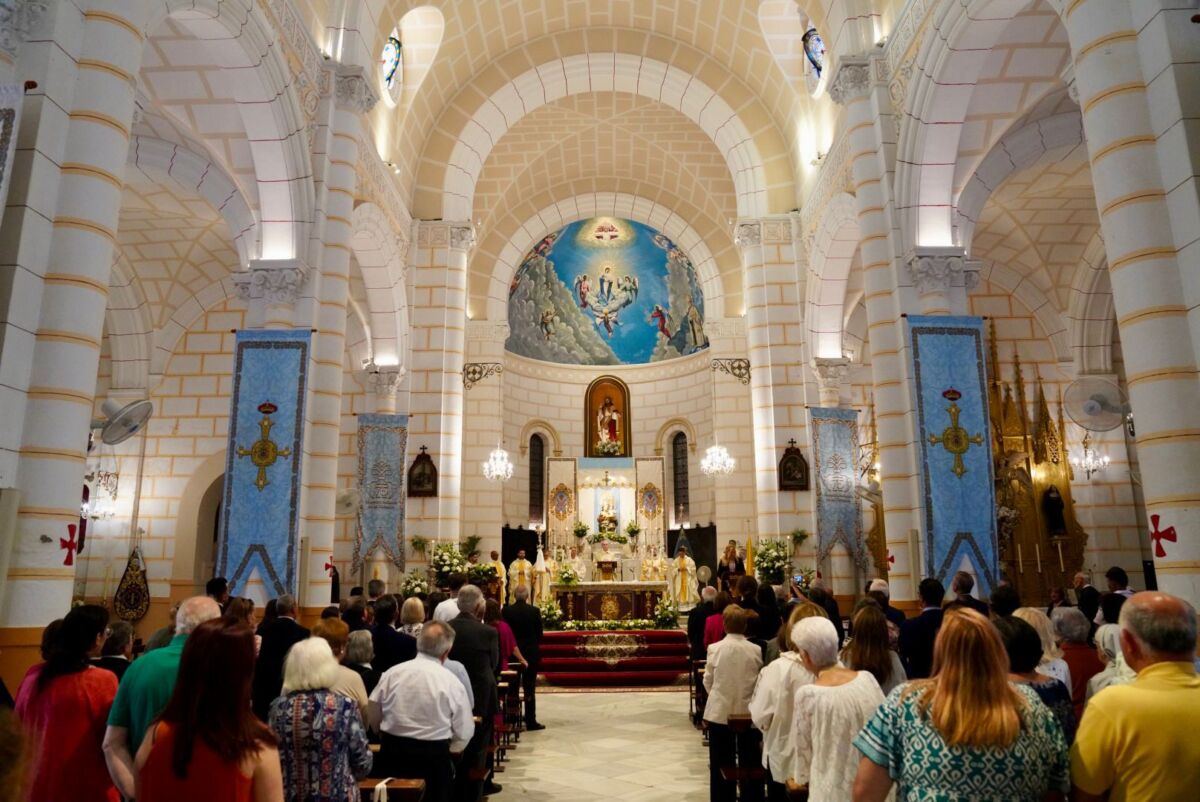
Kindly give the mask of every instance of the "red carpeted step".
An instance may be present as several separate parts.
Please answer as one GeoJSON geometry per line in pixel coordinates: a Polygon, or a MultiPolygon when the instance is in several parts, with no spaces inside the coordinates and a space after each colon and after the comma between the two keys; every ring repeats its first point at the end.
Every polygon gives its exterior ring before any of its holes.
{"type": "Polygon", "coordinates": [[[581,687],[603,687],[673,685],[685,678],[689,667],[687,634],[679,630],[639,630],[635,631],[570,632],[547,632],[542,644],[540,674],[551,685],[581,687]]]}
{"type": "Polygon", "coordinates": [[[674,685],[680,680],[681,673],[673,671],[622,671],[618,672],[592,673],[584,672],[544,674],[544,677],[549,684],[565,687],[617,687],[647,685],[674,685]]]}
{"type": "Polygon", "coordinates": [[[597,672],[631,670],[636,666],[638,670],[671,670],[683,672],[688,671],[688,660],[686,656],[654,657],[637,656],[611,663],[605,660],[583,657],[559,658],[543,658],[539,666],[539,673],[586,671],[597,672]]]}

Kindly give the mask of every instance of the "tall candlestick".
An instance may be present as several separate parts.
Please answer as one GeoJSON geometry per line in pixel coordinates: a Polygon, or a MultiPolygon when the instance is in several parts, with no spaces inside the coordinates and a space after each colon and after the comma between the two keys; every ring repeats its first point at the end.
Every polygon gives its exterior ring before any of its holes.
{"type": "Polygon", "coordinates": [[[1062,544],[1060,540],[1056,542],[1057,547],[1059,560],[1060,564],[1060,572],[1065,572],[1065,568],[1062,553],[1062,544]]]}
{"type": "Polygon", "coordinates": [[[1017,546],[1018,558],[1018,569],[1019,573],[1023,573],[1023,560],[1021,546],[1018,542],[1017,546]]]}
{"type": "Polygon", "coordinates": [[[1035,542],[1035,549],[1037,564],[1037,570],[1039,574],[1042,573],[1042,567],[1040,555],[1040,545],[1035,542]]]}

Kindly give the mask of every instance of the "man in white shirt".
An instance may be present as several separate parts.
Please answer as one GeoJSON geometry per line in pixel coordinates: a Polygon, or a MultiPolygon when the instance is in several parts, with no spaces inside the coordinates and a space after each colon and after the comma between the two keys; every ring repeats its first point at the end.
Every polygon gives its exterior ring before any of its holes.
{"type": "Polygon", "coordinates": [[[425,779],[427,802],[449,802],[454,784],[454,765],[452,755],[460,754],[475,732],[472,712],[463,683],[443,665],[456,637],[454,630],[443,622],[431,621],[424,626],[417,639],[418,658],[395,666],[384,673],[369,698],[368,719],[371,727],[381,733],[381,749],[376,759],[375,773],[379,775],[425,779]]]}
{"type": "Polygon", "coordinates": [[[457,602],[458,591],[467,583],[467,575],[463,573],[452,573],[448,579],[448,584],[450,595],[447,599],[439,603],[433,612],[432,620],[447,623],[457,617],[460,613],[457,602]]]}
{"type": "MultiPolygon", "coordinates": [[[[746,610],[735,604],[730,604],[722,614],[725,633],[724,638],[708,647],[703,683],[708,695],[702,718],[708,723],[710,771],[710,801],[715,802],[732,802],[737,796],[735,783],[722,779],[721,766],[737,764],[749,767],[758,761],[750,755],[754,750],[753,734],[747,733],[739,744],[728,724],[730,715],[746,715],[763,662],[761,647],[745,638],[748,620],[746,610]]],[[[740,799],[759,802],[763,795],[763,783],[746,782],[742,784],[740,799]]]]}

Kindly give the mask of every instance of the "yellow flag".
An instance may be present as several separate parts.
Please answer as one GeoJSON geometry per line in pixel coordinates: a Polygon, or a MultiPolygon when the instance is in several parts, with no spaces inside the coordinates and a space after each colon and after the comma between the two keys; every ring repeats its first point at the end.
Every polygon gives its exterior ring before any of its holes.
{"type": "Polygon", "coordinates": [[[750,576],[754,575],[754,570],[753,563],[754,557],[752,537],[748,536],[747,538],[745,564],[746,575],[750,576]]]}

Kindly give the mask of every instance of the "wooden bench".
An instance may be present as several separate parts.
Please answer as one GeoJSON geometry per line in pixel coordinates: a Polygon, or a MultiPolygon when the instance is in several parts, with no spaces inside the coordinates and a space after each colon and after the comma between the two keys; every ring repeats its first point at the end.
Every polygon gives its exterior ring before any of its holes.
{"type": "MultiPolygon", "coordinates": [[[[418,779],[393,779],[388,782],[388,802],[419,802],[424,797],[426,784],[424,780],[418,779]]],[[[374,779],[366,779],[358,783],[361,802],[369,802],[373,799],[374,791],[380,780],[374,779]]]]}

